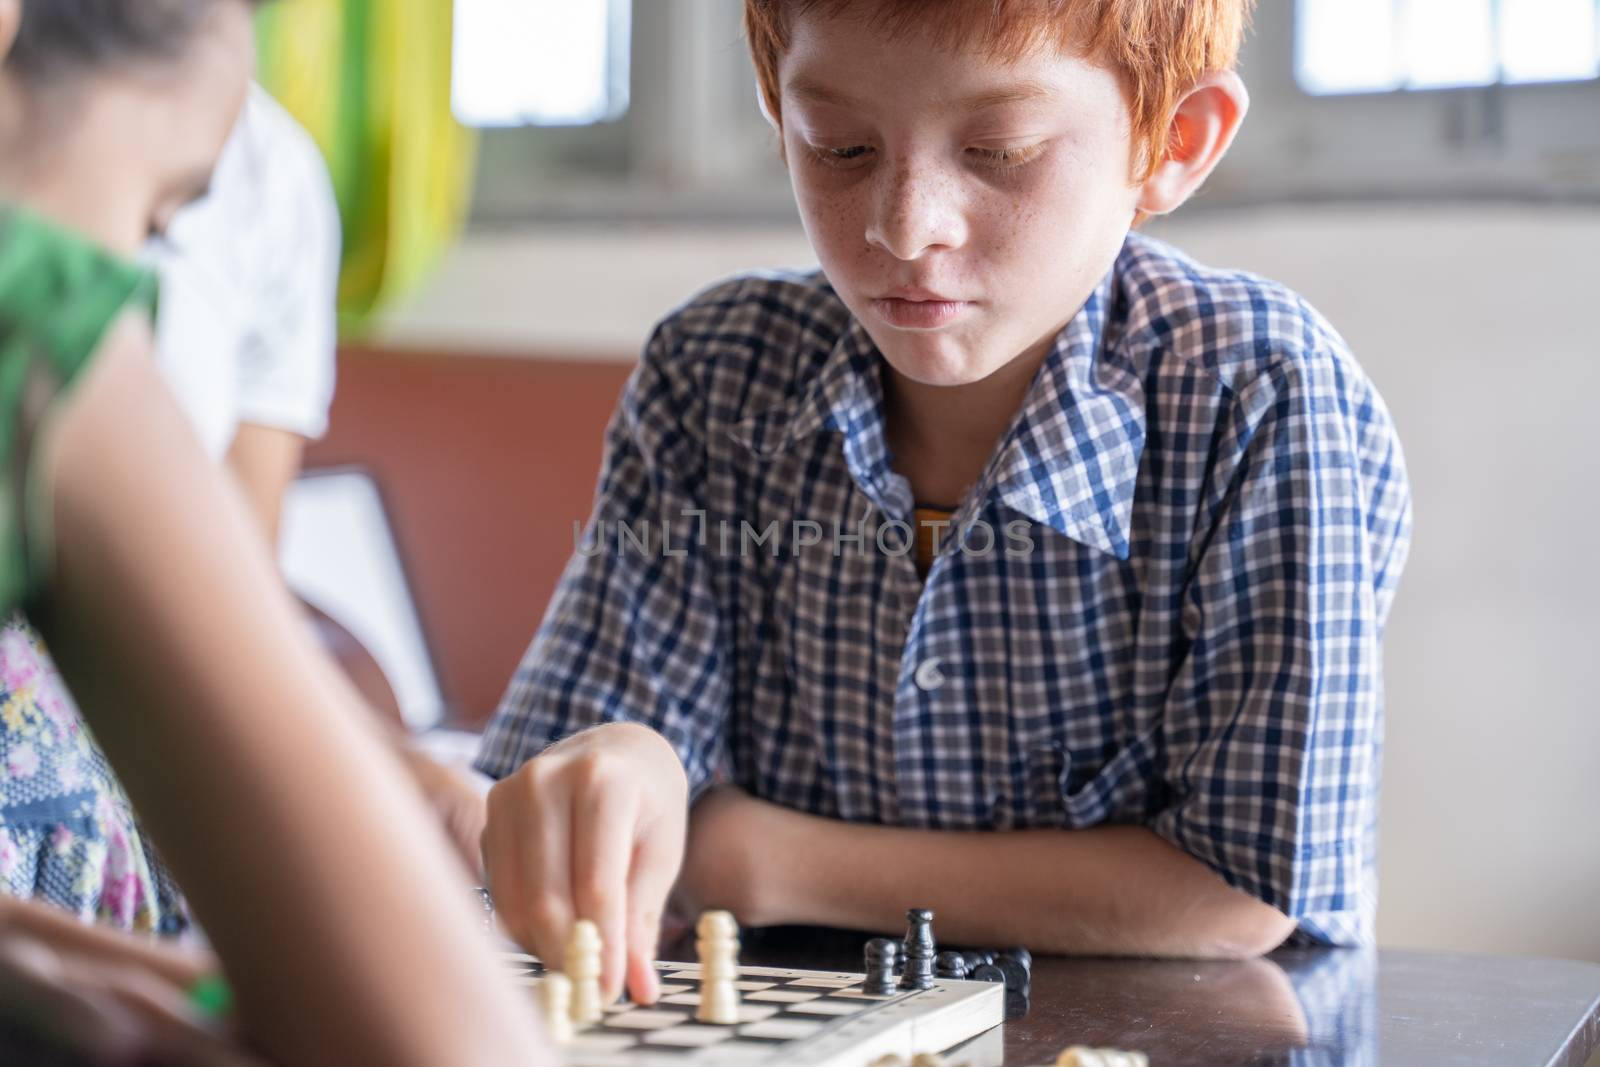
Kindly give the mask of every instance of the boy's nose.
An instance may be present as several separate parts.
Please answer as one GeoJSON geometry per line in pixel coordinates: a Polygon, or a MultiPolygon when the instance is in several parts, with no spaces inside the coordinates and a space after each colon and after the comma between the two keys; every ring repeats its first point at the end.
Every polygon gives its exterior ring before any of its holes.
{"type": "Polygon", "coordinates": [[[932,168],[903,163],[891,168],[884,168],[877,177],[873,206],[866,234],[867,242],[886,251],[901,261],[914,261],[928,252],[959,247],[965,239],[965,223],[957,203],[957,182],[932,168]]]}

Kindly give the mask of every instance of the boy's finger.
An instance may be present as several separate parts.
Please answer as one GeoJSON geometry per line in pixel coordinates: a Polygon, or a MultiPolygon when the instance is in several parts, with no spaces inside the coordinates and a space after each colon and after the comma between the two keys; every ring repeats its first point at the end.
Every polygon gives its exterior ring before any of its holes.
{"type": "Polygon", "coordinates": [[[627,940],[627,977],[628,987],[635,1001],[640,1004],[653,1004],[660,996],[659,979],[655,966],[655,960],[658,950],[660,922],[658,918],[647,911],[630,906],[627,940]]]}
{"type": "Polygon", "coordinates": [[[628,883],[630,987],[643,1002],[653,1002],[659,994],[654,962],[660,936],[661,918],[682,862],[682,835],[659,830],[643,833],[634,850],[628,883]]]}
{"type": "Polygon", "coordinates": [[[549,967],[559,969],[565,966],[565,945],[574,917],[571,898],[570,819],[567,797],[555,794],[542,795],[536,810],[528,813],[518,843],[521,879],[517,904],[523,927],[532,943],[526,946],[549,967]]]}
{"type": "Polygon", "coordinates": [[[547,869],[544,855],[550,838],[566,831],[564,824],[556,832],[552,809],[560,802],[550,797],[534,798],[531,790],[504,788],[491,799],[490,815],[483,834],[483,849],[490,890],[498,919],[507,934],[552,969],[562,968],[564,939],[572,918],[567,901],[566,863],[547,869]]]}
{"type": "Polygon", "coordinates": [[[601,985],[604,1002],[613,1003],[623,990],[629,862],[636,823],[636,800],[632,794],[608,787],[588,796],[574,806],[570,838],[573,863],[571,874],[575,915],[595,922],[602,937],[601,985]]]}
{"type": "Polygon", "coordinates": [[[521,849],[511,816],[503,807],[491,808],[492,813],[484,828],[481,841],[485,870],[485,884],[493,901],[497,921],[508,936],[530,951],[522,908],[524,880],[521,871],[521,849]]]}

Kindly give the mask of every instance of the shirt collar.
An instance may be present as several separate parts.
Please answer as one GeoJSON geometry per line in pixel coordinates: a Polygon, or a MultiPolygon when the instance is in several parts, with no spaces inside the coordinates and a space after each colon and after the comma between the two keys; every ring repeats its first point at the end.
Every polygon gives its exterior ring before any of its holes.
{"type": "Polygon", "coordinates": [[[982,485],[1003,504],[1082,543],[1126,560],[1130,552],[1131,510],[1146,430],[1142,382],[1125,362],[1108,358],[1107,325],[1115,295],[1114,268],[1092,293],[1079,313],[1062,329],[1024,399],[1024,403],[982,485]]]}
{"type": "MultiPolygon", "coordinates": [[[[1059,334],[1027,393],[1020,412],[971,498],[975,501],[994,500],[1083,544],[1126,560],[1130,552],[1131,508],[1145,433],[1142,385],[1129,368],[1106,359],[1105,344],[1115,272],[1113,268],[1059,334]]],[[[885,435],[880,372],[881,357],[863,326],[852,317],[796,406],[747,418],[737,425],[733,435],[758,454],[772,456],[803,438],[824,431],[840,432],[847,465],[860,488],[879,509],[890,515],[910,515],[913,502],[908,484],[891,470],[885,435]]],[[[969,520],[977,508],[963,507],[962,512],[969,520]]]]}
{"type": "Polygon", "coordinates": [[[786,450],[798,441],[820,432],[840,433],[846,463],[859,488],[878,509],[891,516],[909,513],[913,504],[908,483],[891,469],[885,431],[879,352],[863,326],[851,315],[847,326],[825,357],[799,402],[791,407],[746,418],[735,427],[734,436],[759,455],[770,456],[786,450]]]}

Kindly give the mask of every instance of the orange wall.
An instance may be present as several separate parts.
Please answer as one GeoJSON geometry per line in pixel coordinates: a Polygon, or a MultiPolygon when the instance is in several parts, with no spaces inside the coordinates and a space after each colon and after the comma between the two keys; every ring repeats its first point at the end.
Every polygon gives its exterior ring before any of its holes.
{"type": "Polygon", "coordinates": [[[439,669],[441,685],[459,725],[480,726],[493,710],[536,628],[573,544],[572,524],[588,516],[599,467],[603,430],[631,363],[509,358],[351,348],[340,354],[338,390],[328,435],[309,449],[307,467],[361,464],[374,472],[383,491],[439,669]]]}

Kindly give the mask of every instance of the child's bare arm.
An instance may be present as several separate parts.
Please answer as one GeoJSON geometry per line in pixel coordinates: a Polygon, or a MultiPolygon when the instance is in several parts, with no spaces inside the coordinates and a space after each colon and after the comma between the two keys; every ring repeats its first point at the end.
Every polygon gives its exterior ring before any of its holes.
{"type": "Polygon", "coordinates": [[[726,787],[704,796],[693,813],[681,891],[690,905],[732,908],[743,922],[758,925],[800,923],[877,930],[899,929],[908,906],[933,908],[940,939],[967,945],[1025,944],[1036,951],[1082,954],[1223,958],[1254,957],[1275,948],[1293,931],[1294,922],[1274,908],[1232,888],[1204,865],[1143,827],[1126,826],[982,833],[941,832],[854,824],[793,812],[726,787]]]}
{"type": "Polygon", "coordinates": [[[56,418],[42,458],[53,473],[57,571],[41,626],[80,705],[186,890],[229,972],[247,1039],[275,1060],[296,1063],[536,1063],[542,1048],[531,1014],[500,981],[470,914],[470,897],[435,825],[341,675],[311,643],[239,498],[199,449],[149,360],[143,326],[125,319],[56,418]]]}

